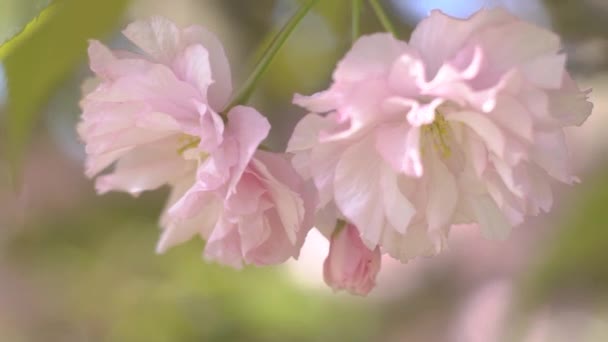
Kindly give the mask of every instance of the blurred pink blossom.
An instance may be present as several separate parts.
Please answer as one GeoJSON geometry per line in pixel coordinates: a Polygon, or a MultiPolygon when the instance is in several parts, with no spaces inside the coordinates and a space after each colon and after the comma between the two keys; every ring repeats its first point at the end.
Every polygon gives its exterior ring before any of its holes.
{"type": "Polygon", "coordinates": [[[377,283],[375,281],[381,265],[381,255],[378,246],[372,251],[365,246],[361,240],[357,228],[348,223],[344,228],[338,230],[331,236],[329,253],[324,263],[324,279],[327,284],[335,290],[345,290],[353,294],[362,295],[367,295],[377,283]]]}
{"type": "Polygon", "coordinates": [[[586,99],[587,92],[581,92],[565,70],[565,56],[560,53],[560,40],[555,34],[522,21],[502,9],[480,11],[467,20],[454,19],[436,10],[418,25],[407,44],[388,34],[375,34],[360,38],[337,67],[333,76],[334,82],[328,90],[309,96],[296,95],[294,102],[312,112],[298,123],[287,150],[294,153],[294,165],[302,176],[313,181],[320,194],[319,210],[333,212],[333,216],[352,222],[360,231],[364,243],[371,249],[381,246],[383,251],[404,262],[416,256],[434,254],[444,248],[451,225],[476,223],[487,238],[506,238],[512,226],[522,223],[525,217],[549,210],[552,204],[551,178],[570,184],[577,180],[572,174],[563,127],[582,124],[591,112],[592,106],[586,99]]]}

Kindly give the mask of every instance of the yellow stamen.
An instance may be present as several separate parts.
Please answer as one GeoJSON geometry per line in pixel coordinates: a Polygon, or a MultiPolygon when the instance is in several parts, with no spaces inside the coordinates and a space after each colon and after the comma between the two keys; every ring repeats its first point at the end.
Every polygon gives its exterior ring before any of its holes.
{"type": "Polygon", "coordinates": [[[451,150],[447,141],[448,136],[450,133],[450,128],[448,123],[445,119],[443,115],[437,112],[435,116],[435,119],[432,123],[422,126],[422,132],[432,140],[434,146],[439,153],[441,157],[445,158],[449,158],[451,155],[451,150]]]}
{"type": "Polygon", "coordinates": [[[182,155],[188,150],[194,148],[196,148],[200,142],[201,139],[197,137],[189,135],[183,134],[179,139],[180,146],[182,146],[177,149],[178,154],[182,155]]]}

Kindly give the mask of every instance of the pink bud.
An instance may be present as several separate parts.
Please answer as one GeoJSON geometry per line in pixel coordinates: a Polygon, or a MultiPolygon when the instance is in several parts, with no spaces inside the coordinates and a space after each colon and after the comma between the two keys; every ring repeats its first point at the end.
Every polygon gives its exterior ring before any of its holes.
{"type": "Polygon", "coordinates": [[[329,254],[324,263],[324,280],[335,291],[342,290],[346,290],[353,294],[364,296],[368,294],[375,285],[375,280],[381,265],[381,256],[379,246],[372,251],[364,245],[355,226],[348,224],[347,226],[333,234],[331,238],[329,254]]]}

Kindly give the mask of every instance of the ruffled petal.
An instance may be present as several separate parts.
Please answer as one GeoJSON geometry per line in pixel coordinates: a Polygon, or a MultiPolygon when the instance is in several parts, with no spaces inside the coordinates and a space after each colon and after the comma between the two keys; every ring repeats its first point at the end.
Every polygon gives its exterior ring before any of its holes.
{"type": "Polygon", "coordinates": [[[509,234],[511,230],[511,225],[494,201],[489,195],[481,195],[470,198],[470,203],[477,221],[479,224],[482,234],[488,239],[501,240],[506,238],[509,234]]]}
{"type": "Polygon", "coordinates": [[[228,125],[226,131],[227,136],[232,137],[238,146],[238,161],[231,173],[231,179],[228,185],[228,194],[233,193],[236,185],[255,152],[260,144],[267,136],[270,130],[270,125],[267,119],[254,109],[250,107],[238,106],[230,110],[228,114],[228,125]]]}
{"type": "Polygon", "coordinates": [[[373,35],[364,36],[357,40],[345,57],[338,65],[334,74],[334,81],[347,82],[356,82],[360,80],[372,78],[386,74],[392,66],[396,58],[410,50],[406,43],[398,40],[392,35],[388,33],[378,33],[373,35]]]}
{"type": "Polygon", "coordinates": [[[222,44],[216,36],[211,32],[199,26],[191,26],[183,30],[182,35],[182,44],[189,45],[200,44],[207,50],[212,73],[213,83],[209,88],[208,101],[214,111],[219,112],[224,110],[232,93],[232,83],[230,65],[222,44]]]}
{"type": "Polygon", "coordinates": [[[126,37],[154,59],[162,63],[169,64],[177,54],[180,48],[180,29],[172,22],[164,17],[156,16],[148,19],[134,22],[127,26],[123,33],[126,37]]]}

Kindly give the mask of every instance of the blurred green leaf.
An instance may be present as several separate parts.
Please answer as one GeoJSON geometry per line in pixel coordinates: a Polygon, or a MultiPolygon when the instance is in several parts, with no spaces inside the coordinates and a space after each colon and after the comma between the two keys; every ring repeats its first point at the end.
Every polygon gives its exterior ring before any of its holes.
{"type": "MultiPolygon", "coordinates": [[[[534,313],[548,303],[562,303],[566,300],[576,300],[577,305],[592,304],[608,301],[608,251],[605,246],[608,239],[608,212],[605,207],[608,202],[608,184],[604,173],[601,172],[593,176],[589,175],[581,185],[577,186],[577,192],[570,195],[566,203],[562,203],[563,210],[559,212],[560,217],[554,221],[559,223],[559,231],[545,243],[546,250],[540,252],[540,258],[536,260],[532,259],[529,271],[525,273],[519,284],[517,300],[511,308],[510,329],[512,334],[521,334],[529,328],[529,324],[534,313]]],[[[518,339],[519,335],[511,335],[509,341],[518,339]]]]}
{"type": "MultiPolygon", "coordinates": [[[[174,341],[245,341],[249,342],[318,341],[369,341],[378,323],[360,302],[340,300],[338,296],[320,294],[297,287],[280,267],[246,268],[241,271],[204,262],[201,257],[203,245],[199,239],[178,247],[161,256],[155,255],[154,246],[159,235],[156,224],[160,203],[142,203],[123,196],[116,195],[82,204],[82,209],[67,216],[41,218],[22,231],[0,255],[17,268],[44,294],[28,327],[33,341],[65,341],[67,336],[78,336],[76,340],[169,342],[174,341]]],[[[146,194],[142,200],[155,199],[146,194]]]]}
{"type": "Polygon", "coordinates": [[[0,3],[0,44],[4,44],[8,40],[16,35],[33,19],[45,8],[51,3],[51,0],[2,0],[0,3]]]}
{"type": "Polygon", "coordinates": [[[547,253],[530,281],[534,283],[535,293],[541,297],[568,288],[584,288],[593,292],[595,296],[602,296],[608,299],[608,267],[608,251],[605,246],[608,239],[608,212],[605,207],[608,202],[608,184],[604,173],[586,181],[581,188],[581,195],[573,200],[569,212],[569,216],[564,220],[560,230],[547,253]]]}
{"type": "Polygon", "coordinates": [[[19,35],[0,47],[0,57],[5,68],[8,85],[8,101],[3,119],[3,132],[5,152],[14,169],[13,175],[18,175],[19,162],[42,107],[49,98],[55,86],[71,73],[85,55],[88,39],[99,38],[107,34],[116,26],[129,0],[107,0],[103,1],[83,0],[57,0],[42,12],[40,16],[29,23],[19,35]]]}

